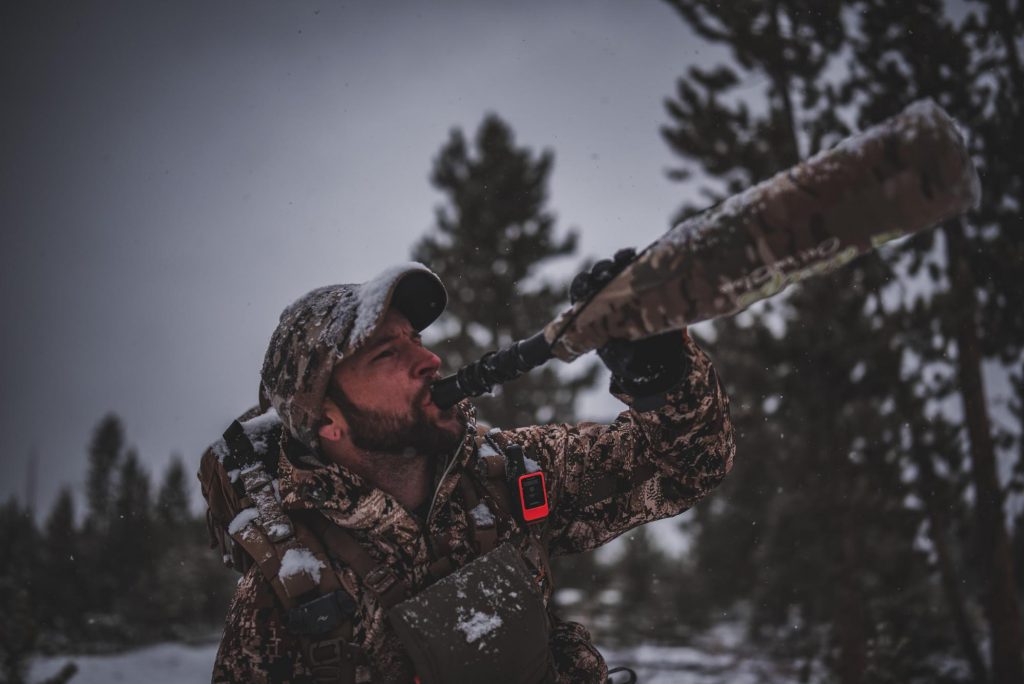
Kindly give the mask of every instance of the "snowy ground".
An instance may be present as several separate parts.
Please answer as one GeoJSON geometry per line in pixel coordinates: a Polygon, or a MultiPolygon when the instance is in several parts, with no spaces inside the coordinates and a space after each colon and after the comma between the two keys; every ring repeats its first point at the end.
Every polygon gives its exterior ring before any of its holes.
{"type": "Polygon", "coordinates": [[[686,647],[667,647],[646,645],[617,651],[601,650],[611,669],[622,665],[631,668],[637,673],[638,684],[757,684],[765,682],[776,684],[795,684],[798,680],[792,672],[788,672],[763,659],[751,657],[745,657],[732,653],[711,654],[686,647]]]}
{"type": "Polygon", "coordinates": [[[165,643],[117,654],[79,656],[75,655],[43,658],[34,663],[28,681],[34,684],[56,673],[69,660],[77,664],[79,672],[70,680],[72,684],[111,684],[121,682],[128,684],[185,684],[209,682],[217,644],[193,646],[175,643],[165,643]]]}
{"type": "MultiPolygon", "coordinates": [[[[172,643],[165,643],[116,655],[65,656],[39,659],[32,667],[29,682],[37,683],[57,672],[70,659],[79,666],[79,673],[71,680],[72,684],[109,684],[121,682],[128,684],[185,684],[209,682],[216,644],[194,646],[172,643]]],[[[611,666],[630,666],[637,672],[639,684],[716,684],[723,681],[732,684],[754,684],[760,682],[783,684],[797,681],[791,673],[783,672],[763,659],[738,657],[735,652],[709,653],[686,647],[641,646],[617,651],[601,649],[611,666]]]]}

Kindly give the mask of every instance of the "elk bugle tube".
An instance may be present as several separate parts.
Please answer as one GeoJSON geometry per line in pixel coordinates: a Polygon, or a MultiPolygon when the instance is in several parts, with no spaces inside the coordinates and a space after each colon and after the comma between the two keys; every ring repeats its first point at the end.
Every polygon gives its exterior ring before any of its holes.
{"type": "Polygon", "coordinates": [[[907,107],[903,112],[675,226],[638,256],[636,260],[591,299],[572,306],[545,327],[544,334],[554,356],[566,362],[605,344],[610,337],[635,339],[740,311],[807,277],[829,272],[889,240],[928,228],[976,206],[981,189],[964,140],[952,119],[932,100],[922,100],[907,107]]]}

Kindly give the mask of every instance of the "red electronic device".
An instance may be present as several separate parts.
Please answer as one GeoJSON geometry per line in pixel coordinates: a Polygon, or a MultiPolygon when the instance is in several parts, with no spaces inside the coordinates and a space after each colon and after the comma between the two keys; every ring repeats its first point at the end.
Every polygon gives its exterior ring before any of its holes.
{"type": "Polygon", "coordinates": [[[542,470],[522,475],[518,478],[518,491],[520,507],[523,520],[528,523],[537,522],[547,517],[549,513],[549,508],[544,476],[542,470]]]}

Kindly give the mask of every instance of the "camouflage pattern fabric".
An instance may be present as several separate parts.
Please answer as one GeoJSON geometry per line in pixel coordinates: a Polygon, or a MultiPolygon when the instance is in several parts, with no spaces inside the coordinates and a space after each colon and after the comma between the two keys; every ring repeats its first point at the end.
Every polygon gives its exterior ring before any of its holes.
{"type": "MultiPolygon", "coordinates": [[[[727,401],[710,362],[683,331],[689,372],[657,410],[642,412],[629,408],[610,425],[591,424],[538,426],[488,433],[500,448],[517,443],[545,470],[551,513],[547,521],[529,529],[555,555],[593,549],[640,524],[675,515],[694,505],[717,485],[732,468],[734,442],[727,401]]],[[[479,555],[472,527],[480,516],[470,515],[460,482],[465,477],[481,485],[485,482],[488,445],[479,448],[472,407],[462,402],[469,429],[441,486],[429,520],[424,524],[385,493],[338,465],[313,466],[295,456],[296,442],[283,433],[278,480],[284,508],[289,511],[315,510],[352,533],[377,562],[388,567],[415,593],[431,584],[430,565],[447,554],[458,568],[479,555]]],[[[230,609],[213,673],[213,682],[311,682],[300,639],[284,626],[282,610],[269,584],[254,565],[241,580],[230,609]]],[[[355,596],[357,607],[352,642],[367,654],[369,664],[356,669],[357,682],[413,682],[412,665],[385,619],[385,610],[349,567],[335,567],[342,585],[355,596]]],[[[549,642],[561,682],[605,682],[608,668],[582,625],[555,620],[549,642]]],[[[485,494],[481,501],[494,515],[498,541],[516,544],[549,606],[553,589],[537,547],[494,497],[485,494]]],[[[628,405],[633,399],[620,396],[628,405]]]]}
{"type": "Polygon", "coordinates": [[[952,119],[930,99],[911,104],[902,113],[680,223],[656,241],[594,297],[574,305],[545,327],[544,334],[555,356],[566,362],[603,345],[611,338],[638,339],[719,316],[733,314],[804,279],[831,271],[892,239],[933,226],[978,204],[981,187],[963,138],[952,119]]]}

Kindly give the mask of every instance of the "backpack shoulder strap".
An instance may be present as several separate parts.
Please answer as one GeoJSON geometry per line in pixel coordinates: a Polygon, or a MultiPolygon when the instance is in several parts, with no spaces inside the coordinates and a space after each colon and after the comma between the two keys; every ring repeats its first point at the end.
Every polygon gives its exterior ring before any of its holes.
{"type": "Polygon", "coordinates": [[[303,524],[313,531],[323,542],[326,554],[340,564],[349,567],[386,611],[409,596],[411,592],[409,586],[389,566],[377,563],[368,552],[349,531],[335,524],[318,511],[314,510],[301,511],[303,524]]]}
{"type": "Polygon", "coordinates": [[[299,636],[315,682],[354,682],[356,665],[365,661],[365,655],[351,643],[356,605],[353,595],[342,583],[319,536],[310,528],[293,519],[282,507],[275,480],[276,466],[274,447],[280,434],[270,415],[261,426],[244,423],[247,414],[231,424],[220,441],[204,453],[199,475],[209,507],[207,517],[212,537],[216,537],[227,562],[244,571],[255,563],[284,609],[286,627],[299,636]]]}

